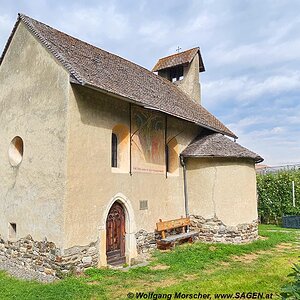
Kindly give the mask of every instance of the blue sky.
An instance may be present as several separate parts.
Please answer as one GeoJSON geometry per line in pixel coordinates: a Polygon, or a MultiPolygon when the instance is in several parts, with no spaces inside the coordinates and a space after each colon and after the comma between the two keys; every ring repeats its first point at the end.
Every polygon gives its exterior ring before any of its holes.
{"type": "Polygon", "coordinates": [[[24,13],[49,25],[130,60],[151,70],[158,58],[174,53],[178,45],[184,50],[199,45],[207,72],[201,73],[202,95],[202,104],[239,136],[238,142],[263,156],[267,165],[279,165],[300,161],[300,1],[296,0],[249,1],[245,0],[204,0],[171,0],[161,1],[153,0],[85,1],[67,0],[61,1],[39,0],[0,0],[0,49],[2,50],[13,26],[18,12],[24,13]]]}

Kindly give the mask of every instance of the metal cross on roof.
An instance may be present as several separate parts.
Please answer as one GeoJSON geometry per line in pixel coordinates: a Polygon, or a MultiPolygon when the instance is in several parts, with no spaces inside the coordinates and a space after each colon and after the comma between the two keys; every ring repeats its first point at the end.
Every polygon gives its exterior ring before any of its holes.
{"type": "Polygon", "coordinates": [[[178,47],[176,50],[178,54],[182,48],[181,48],[178,46],[178,47]]]}

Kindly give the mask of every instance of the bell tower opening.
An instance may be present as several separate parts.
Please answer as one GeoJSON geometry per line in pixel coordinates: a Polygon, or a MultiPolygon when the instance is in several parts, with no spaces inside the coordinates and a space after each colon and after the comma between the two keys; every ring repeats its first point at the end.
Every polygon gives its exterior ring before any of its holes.
{"type": "Polygon", "coordinates": [[[183,76],[184,74],[183,70],[184,70],[183,66],[175,66],[177,67],[170,68],[169,73],[169,77],[171,82],[180,81],[178,80],[183,80],[183,76]]]}
{"type": "Polygon", "coordinates": [[[158,61],[152,70],[153,72],[157,72],[159,76],[163,77],[176,85],[184,92],[194,101],[201,104],[201,94],[200,90],[199,73],[205,71],[204,65],[202,59],[200,52],[200,48],[197,47],[159,59],[158,61]]]}

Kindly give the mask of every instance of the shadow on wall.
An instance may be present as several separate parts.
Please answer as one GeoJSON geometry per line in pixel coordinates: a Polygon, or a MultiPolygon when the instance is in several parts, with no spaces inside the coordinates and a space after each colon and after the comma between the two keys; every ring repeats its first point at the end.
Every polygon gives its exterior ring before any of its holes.
{"type": "Polygon", "coordinates": [[[216,167],[220,168],[235,165],[247,167],[251,169],[255,168],[254,167],[254,163],[253,160],[249,159],[226,158],[208,157],[204,157],[200,158],[194,157],[196,158],[188,158],[187,161],[187,170],[199,170],[199,165],[190,163],[188,162],[195,161],[199,161],[201,164],[201,169],[216,167]]]}
{"type": "MultiPolygon", "coordinates": [[[[118,159],[125,169],[128,163],[124,157],[130,153],[125,149],[130,147],[130,132],[129,134],[130,123],[132,127],[132,152],[136,162],[132,164],[140,167],[146,169],[155,166],[161,172],[165,172],[165,121],[163,113],[155,113],[137,106],[133,105],[130,114],[130,105],[129,103],[84,87],[72,85],[77,107],[80,114],[80,120],[85,125],[100,128],[111,131],[117,135],[119,148],[118,159]],[[130,121],[130,115],[132,115],[131,122],[130,121]],[[143,165],[145,163],[148,165],[143,165]]],[[[110,142],[111,137],[106,141],[110,142]]]]}
{"type": "Polygon", "coordinates": [[[201,130],[197,126],[172,117],[168,117],[167,139],[165,138],[166,126],[165,114],[158,112],[154,112],[135,105],[131,105],[127,102],[104,94],[95,90],[73,84],[72,87],[74,93],[76,105],[75,110],[78,109],[80,116],[80,121],[85,125],[105,129],[106,134],[110,133],[107,137],[107,143],[111,143],[111,133],[116,133],[118,140],[119,152],[117,156],[120,164],[119,168],[128,170],[129,166],[130,144],[130,126],[131,124],[132,142],[132,170],[137,172],[142,171],[156,172],[164,174],[167,163],[169,173],[177,174],[179,167],[180,144],[190,142],[201,130]],[[182,138],[190,132],[194,132],[189,141],[182,138]],[[166,150],[168,155],[168,161],[166,161],[166,150]],[[167,150],[165,144],[167,140],[168,145],[167,150]]]}
{"type": "Polygon", "coordinates": [[[80,116],[81,122],[85,125],[111,130],[113,126],[111,126],[115,119],[115,124],[127,122],[125,123],[129,128],[130,105],[126,102],[101,93],[95,90],[90,89],[85,87],[72,85],[72,90],[73,90],[77,106],[80,116]],[[119,115],[115,114],[118,110],[119,115]]]}

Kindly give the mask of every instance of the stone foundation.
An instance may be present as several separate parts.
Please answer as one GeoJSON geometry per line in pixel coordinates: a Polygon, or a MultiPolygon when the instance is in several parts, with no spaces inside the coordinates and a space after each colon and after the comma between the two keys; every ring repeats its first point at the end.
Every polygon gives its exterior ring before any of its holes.
{"type": "Polygon", "coordinates": [[[156,239],[157,237],[155,233],[154,232],[150,233],[149,233],[145,230],[141,229],[143,230],[139,230],[135,235],[136,239],[137,249],[138,254],[151,252],[149,251],[156,249],[156,239]]]}
{"type": "Polygon", "coordinates": [[[248,224],[240,224],[236,226],[226,226],[222,221],[217,218],[205,219],[200,216],[190,215],[192,227],[191,228],[199,232],[199,236],[195,238],[205,242],[210,242],[231,243],[235,244],[246,243],[251,242],[258,239],[258,222],[259,221],[255,220],[248,224]]]}
{"type": "Polygon", "coordinates": [[[42,279],[47,278],[47,281],[51,281],[50,278],[61,277],[69,273],[80,273],[85,269],[92,266],[97,266],[98,262],[98,252],[96,243],[92,243],[87,246],[77,246],[67,249],[62,252],[55,244],[46,240],[40,241],[34,241],[30,235],[15,242],[5,241],[0,237],[0,267],[7,269],[9,271],[13,270],[28,271],[28,274],[32,274],[33,279],[42,279]]]}
{"type": "MultiPolygon", "coordinates": [[[[259,221],[255,220],[249,224],[240,224],[236,226],[226,226],[222,221],[217,218],[205,219],[200,216],[191,215],[191,229],[200,232],[194,239],[201,241],[215,243],[213,242],[238,244],[243,243],[248,243],[258,239],[258,222],[259,221]]],[[[160,235],[154,232],[150,233],[144,230],[141,230],[136,233],[137,249],[139,255],[144,253],[148,253],[152,250],[156,249],[156,240],[160,238],[160,235]]],[[[169,234],[176,234],[175,230],[169,234]]]]}
{"type": "MultiPolygon", "coordinates": [[[[26,278],[31,279],[36,279],[44,281],[51,281],[58,277],[61,277],[70,273],[80,273],[85,269],[92,266],[97,267],[98,263],[98,244],[92,243],[87,246],[76,246],[63,251],[56,246],[53,242],[48,242],[46,239],[42,241],[34,241],[30,235],[28,236],[19,240],[14,242],[6,241],[0,237],[0,268],[10,271],[13,275],[18,276],[18,273],[27,274],[26,278]]],[[[200,241],[209,242],[234,243],[235,244],[251,242],[258,238],[258,223],[256,219],[251,224],[242,224],[235,226],[226,226],[219,218],[205,219],[200,216],[191,215],[191,229],[200,232],[196,239],[200,241]]],[[[137,246],[137,251],[140,257],[143,257],[156,248],[156,240],[160,236],[154,232],[150,233],[144,230],[140,230],[135,234],[137,246]]]]}

